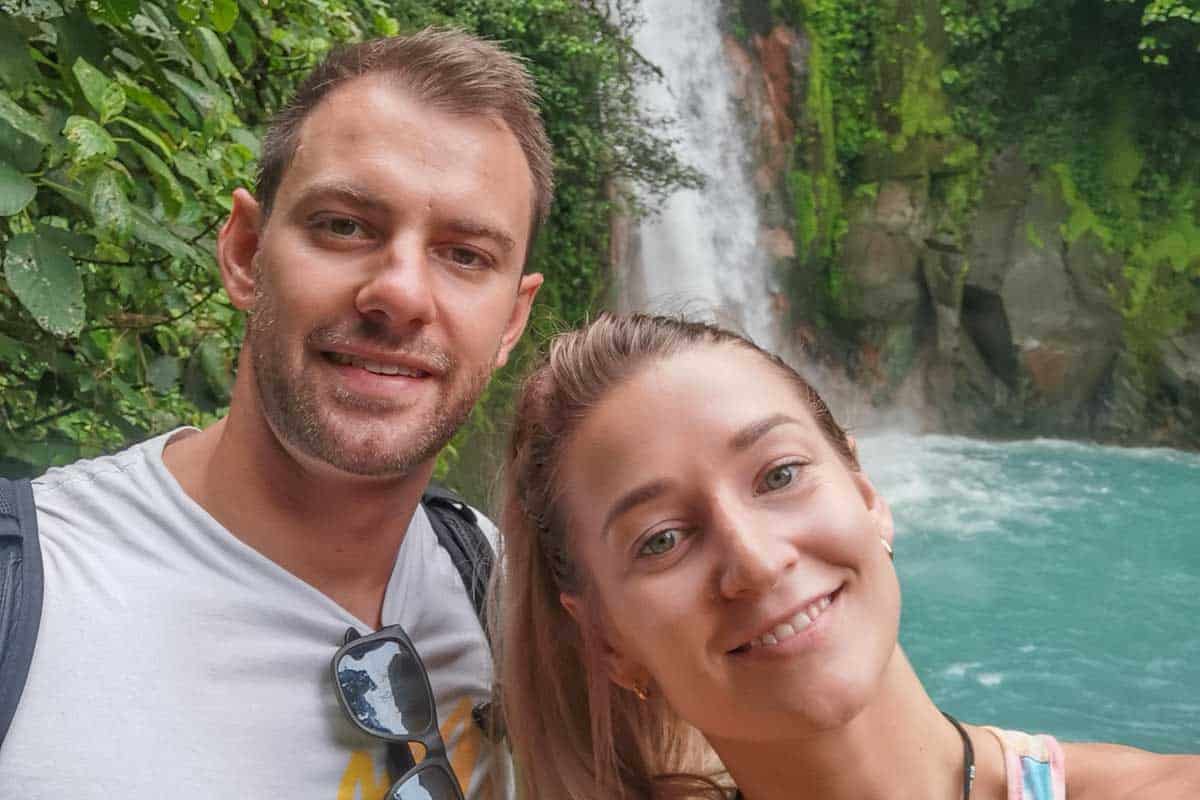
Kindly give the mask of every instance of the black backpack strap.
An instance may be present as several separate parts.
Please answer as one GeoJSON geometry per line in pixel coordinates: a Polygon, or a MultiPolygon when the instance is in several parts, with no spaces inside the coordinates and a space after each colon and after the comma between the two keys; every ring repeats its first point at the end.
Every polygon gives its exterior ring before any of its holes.
{"type": "MultiPolygon", "coordinates": [[[[495,561],[495,555],[490,543],[480,527],[475,513],[463,499],[453,492],[432,483],[422,496],[422,502],[440,544],[450,555],[490,644],[490,631],[487,623],[486,602],[487,588],[495,561]]],[[[472,711],[473,720],[487,736],[498,739],[505,735],[502,718],[495,711],[491,702],[475,705],[472,711]]]]}
{"type": "Polygon", "coordinates": [[[491,545],[479,525],[475,513],[460,496],[444,488],[431,484],[423,495],[422,502],[440,545],[449,553],[462,581],[482,626],[487,631],[485,602],[488,582],[493,568],[495,557],[491,545]]]}
{"type": "Polygon", "coordinates": [[[36,514],[31,484],[28,480],[11,480],[0,478],[0,746],[5,738],[23,691],[40,625],[43,587],[41,552],[38,540],[36,514]]]}

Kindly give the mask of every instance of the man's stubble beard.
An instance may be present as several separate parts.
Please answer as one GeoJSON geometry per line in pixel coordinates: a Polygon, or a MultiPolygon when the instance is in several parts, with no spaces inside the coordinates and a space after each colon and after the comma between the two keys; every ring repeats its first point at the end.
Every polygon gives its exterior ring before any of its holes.
{"type": "MultiPolygon", "coordinates": [[[[259,406],[270,427],[281,440],[309,456],[350,474],[377,477],[403,477],[435,457],[467,419],[492,374],[487,364],[473,374],[465,375],[456,388],[454,379],[459,370],[454,360],[439,352],[437,360],[441,362],[438,397],[422,418],[415,408],[402,412],[395,424],[409,432],[392,446],[393,438],[373,436],[361,441],[338,430],[348,422],[334,419],[340,409],[370,412],[374,404],[339,388],[331,401],[321,402],[316,382],[306,381],[302,373],[290,366],[285,344],[278,333],[278,308],[265,271],[259,268],[255,304],[247,319],[246,343],[250,346],[259,406]]],[[[304,344],[316,335],[326,342],[343,336],[324,328],[309,332],[304,344]]],[[[357,341],[380,340],[367,329],[357,341]]],[[[378,404],[380,413],[394,411],[394,405],[378,404]]],[[[424,349],[409,347],[409,351],[426,354],[424,349]]]]}

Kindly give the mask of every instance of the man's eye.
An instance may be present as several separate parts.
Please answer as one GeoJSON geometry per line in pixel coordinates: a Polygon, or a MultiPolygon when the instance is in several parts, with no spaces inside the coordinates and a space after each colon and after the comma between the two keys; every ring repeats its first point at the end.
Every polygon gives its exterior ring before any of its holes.
{"type": "Polygon", "coordinates": [[[658,532],[650,536],[643,544],[638,552],[638,556],[656,556],[665,554],[676,547],[682,537],[682,532],[676,529],[666,529],[658,532]]]}
{"type": "Polygon", "coordinates": [[[347,218],[332,218],[326,221],[326,225],[329,231],[336,236],[341,237],[352,237],[361,232],[361,226],[354,220],[347,218]]]}
{"type": "Polygon", "coordinates": [[[486,268],[490,262],[485,256],[474,250],[463,247],[446,247],[439,250],[441,257],[459,266],[473,270],[486,268]]]}
{"type": "Polygon", "coordinates": [[[796,464],[785,464],[770,469],[763,477],[758,490],[760,494],[765,492],[776,491],[784,488],[793,482],[799,469],[800,465],[796,464]]]}

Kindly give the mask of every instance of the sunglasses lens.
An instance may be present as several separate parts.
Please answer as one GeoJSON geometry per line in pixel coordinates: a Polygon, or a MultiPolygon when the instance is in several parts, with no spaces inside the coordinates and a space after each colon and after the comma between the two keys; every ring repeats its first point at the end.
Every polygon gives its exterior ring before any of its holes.
{"type": "Polygon", "coordinates": [[[433,706],[423,668],[415,653],[397,639],[382,639],[347,648],[335,664],[339,688],[352,715],[367,729],[378,734],[403,736],[423,734],[433,725],[433,706]]]}
{"type": "Polygon", "coordinates": [[[462,796],[452,776],[437,765],[430,768],[420,770],[393,788],[385,800],[462,800],[462,796]]]}

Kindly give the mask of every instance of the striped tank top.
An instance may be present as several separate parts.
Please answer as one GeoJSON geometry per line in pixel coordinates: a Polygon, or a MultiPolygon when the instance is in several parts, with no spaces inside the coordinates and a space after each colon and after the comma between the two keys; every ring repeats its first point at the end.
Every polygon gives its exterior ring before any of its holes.
{"type": "Polygon", "coordinates": [[[1066,800],[1064,755],[1061,747],[1054,737],[1047,735],[1032,735],[1020,732],[1004,730],[989,726],[984,728],[998,739],[1003,750],[1007,783],[1007,800],[1066,800]]]}

